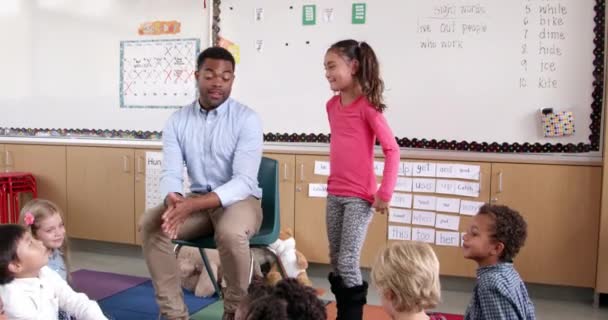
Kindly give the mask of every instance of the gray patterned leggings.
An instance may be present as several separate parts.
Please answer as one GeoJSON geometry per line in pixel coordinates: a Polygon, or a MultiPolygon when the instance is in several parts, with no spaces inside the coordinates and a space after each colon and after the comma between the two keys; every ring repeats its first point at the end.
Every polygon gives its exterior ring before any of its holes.
{"type": "Polygon", "coordinates": [[[334,272],[341,276],[346,287],[354,287],[362,284],[362,278],[360,268],[360,256],[362,247],[365,239],[368,226],[372,218],[374,210],[372,208],[370,203],[360,198],[354,197],[345,197],[328,195],[327,199],[326,220],[328,238],[331,264],[334,272]]]}

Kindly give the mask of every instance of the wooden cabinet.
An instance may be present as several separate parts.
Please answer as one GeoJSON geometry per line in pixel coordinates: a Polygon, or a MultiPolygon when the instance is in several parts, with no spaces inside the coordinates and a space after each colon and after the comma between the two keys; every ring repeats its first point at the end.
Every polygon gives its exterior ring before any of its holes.
{"type": "MultiPolygon", "coordinates": [[[[596,292],[608,294],[608,170],[604,170],[603,172],[601,214],[599,236],[598,264],[597,267],[596,292]]],[[[604,161],[605,168],[608,164],[608,150],[605,150],[604,161]]]]}
{"type": "Polygon", "coordinates": [[[152,151],[156,152],[160,152],[160,150],[142,150],[134,150],[135,160],[134,182],[135,188],[135,212],[134,225],[135,243],[141,246],[142,242],[141,235],[138,229],[138,225],[141,218],[146,209],[146,152],[152,151]]]}
{"type": "MultiPolygon", "coordinates": [[[[66,175],[66,146],[24,145],[9,144],[4,146],[5,163],[9,164],[4,168],[8,171],[15,171],[30,172],[35,176],[39,198],[50,200],[58,206],[63,212],[63,216],[64,222],[69,231],[69,222],[67,218],[67,198],[66,175]]],[[[23,197],[22,200],[27,200],[23,197]]]]}
{"type": "Polygon", "coordinates": [[[0,144],[0,172],[5,172],[6,162],[5,145],[4,144],[0,144]]]}
{"type": "Polygon", "coordinates": [[[599,243],[597,271],[596,288],[596,292],[608,294],[608,170],[604,170],[603,175],[602,201],[601,206],[601,215],[599,235],[599,243]]]}
{"type": "Polygon", "coordinates": [[[135,242],[135,215],[134,154],[134,150],[125,148],[68,147],[67,156],[68,220],[70,224],[68,231],[71,237],[131,244],[135,242]]]}
{"type": "Polygon", "coordinates": [[[263,156],[277,160],[279,164],[279,186],[280,208],[280,213],[281,229],[290,228],[295,232],[295,160],[296,156],[291,154],[286,154],[268,153],[263,156]]]}
{"type": "MultiPolygon", "coordinates": [[[[329,254],[325,215],[326,215],[326,198],[314,197],[309,197],[309,184],[314,183],[327,183],[327,176],[315,175],[314,170],[315,161],[328,161],[329,157],[323,156],[296,155],[296,164],[295,203],[295,223],[296,227],[295,236],[298,250],[302,252],[310,262],[325,263],[329,263],[329,254]]],[[[387,221],[387,215],[375,214],[368,228],[367,237],[362,250],[362,255],[361,266],[367,267],[371,266],[379,248],[386,243],[387,221]]]]}
{"type": "Polygon", "coordinates": [[[515,259],[515,264],[523,279],[527,282],[584,287],[594,287],[596,279],[601,180],[601,167],[513,164],[492,164],[492,190],[491,197],[494,203],[504,204],[520,212],[528,223],[528,238],[520,253],[515,259]]]}

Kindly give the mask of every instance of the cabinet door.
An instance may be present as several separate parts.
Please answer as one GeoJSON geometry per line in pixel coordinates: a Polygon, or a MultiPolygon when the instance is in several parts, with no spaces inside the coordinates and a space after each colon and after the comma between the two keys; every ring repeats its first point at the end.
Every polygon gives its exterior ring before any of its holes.
{"type": "Polygon", "coordinates": [[[286,154],[268,153],[263,156],[277,160],[279,163],[279,185],[280,207],[280,213],[281,229],[289,228],[295,232],[295,222],[294,224],[295,216],[295,155],[291,154],[286,154]]]}
{"type": "Polygon", "coordinates": [[[37,185],[38,197],[49,200],[56,204],[63,212],[63,217],[66,227],[69,228],[69,222],[66,216],[67,208],[66,164],[66,146],[26,145],[9,144],[5,146],[5,156],[10,166],[6,169],[11,171],[30,172],[35,176],[37,185]]]}
{"type": "Polygon", "coordinates": [[[515,260],[515,264],[523,279],[528,282],[585,287],[594,287],[596,272],[601,181],[601,167],[517,164],[509,164],[497,163],[492,165],[492,198],[495,203],[507,205],[523,215],[528,225],[528,239],[515,260]]]}
{"type": "Polygon", "coordinates": [[[68,220],[70,224],[68,231],[72,237],[113,242],[127,243],[131,244],[135,243],[134,227],[135,213],[134,201],[135,197],[134,186],[134,150],[125,148],[74,147],[67,147],[68,220]]]}
{"type": "MultiPolygon", "coordinates": [[[[316,175],[314,172],[315,161],[323,161],[328,162],[329,158],[325,156],[296,155],[296,201],[295,218],[297,247],[307,258],[310,262],[325,263],[329,263],[329,252],[325,218],[326,214],[326,198],[314,197],[309,197],[309,184],[316,183],[327,184],[327,176],[323,175],[316,175]]],[[[371,266],[379,248],[386,243],[387,219],[387,215],[375,214],[368,228],[367,236],[361,254],[361,266],[366,267],[371,266]]]]}
{"type": "Polygon", "coordinates": [[[5,145],[4,144],[0,144],[0,172],[5,172],[6,162],[5,145]]]}
{"type": "MultiPolygon", "coordinates": [[[[608,293],[608,170],[603,170],[602,194],[601,209],[601,217],[599,235],[599,241],[598,260],[597,269],[596,292],[603,293],[608,293]]],[[[604,162],[604,168],[608,168],[608,151],[605,151],[604,162]]]]}

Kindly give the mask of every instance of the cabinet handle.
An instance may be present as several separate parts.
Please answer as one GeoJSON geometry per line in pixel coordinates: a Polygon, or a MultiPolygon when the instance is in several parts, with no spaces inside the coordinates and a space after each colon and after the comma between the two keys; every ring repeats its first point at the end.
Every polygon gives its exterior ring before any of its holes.
{"type": "Polygon", "coordinates": [[[129,156],[125,155],[123,157],[123,172],[128,173],[130,172],[129,163],[130,161],[129,156]]]}
{"type": "Polygon", "coordinates": [[[498,188],[497,193],[502,193],[503,191],[503,173],[504,172],[500,171],[498,173],[498,188]]]}
{"type": "Polygon", "coordinates": [[[288,179],[288,170],[287,163],[285,163],[283,164],[284,174],[284,179],[282,180],[287,181],[288,179]]]}
{"type": "Polygon", "coordinates": [[[144,157],[139,156],[138,158],[137,156],[136,167],[136,173],[139,174],[143,174],[142,164],[143,158],[144,157]]]}
{"type": "Polygon", "coordinates": [[[11,151],[7,151],[9,150],[5,151],[5,155],[4,164],[7,168],[5,169],[8,169],[8,167],[13,166],[14,162],[13,164],[12,154],[11,151]]]}
{"type": "Polygon", "coordinates": [[[304,163],[300,164],[300,181],[303,182],[304,180],[304,164],[302,164],[304,163]]]}

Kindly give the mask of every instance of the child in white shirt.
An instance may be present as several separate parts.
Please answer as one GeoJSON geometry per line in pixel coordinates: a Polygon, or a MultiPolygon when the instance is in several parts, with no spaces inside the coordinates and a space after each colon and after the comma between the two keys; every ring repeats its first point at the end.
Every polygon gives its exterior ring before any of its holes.
{"type": "Polygon", "coordinates": [[[59,308],[80,320],[107,320],[98,305],[84,294],[74,292],[70,286],[55,272],[46,266],[48,262],[48,255],[46,247],[38,240],[34,239],[26,229],[20,225],[6,224],[8,225],[0,225],[0,298],[3,302],[4,312],[9,319],[22,320],[40,320],[57,319],[59,308]]]}
{"type": "Polygon", "coordinates": [[[7,316],[5,314],[2,300],[0,298],[0,320],[8,320],[7,316]]]}

